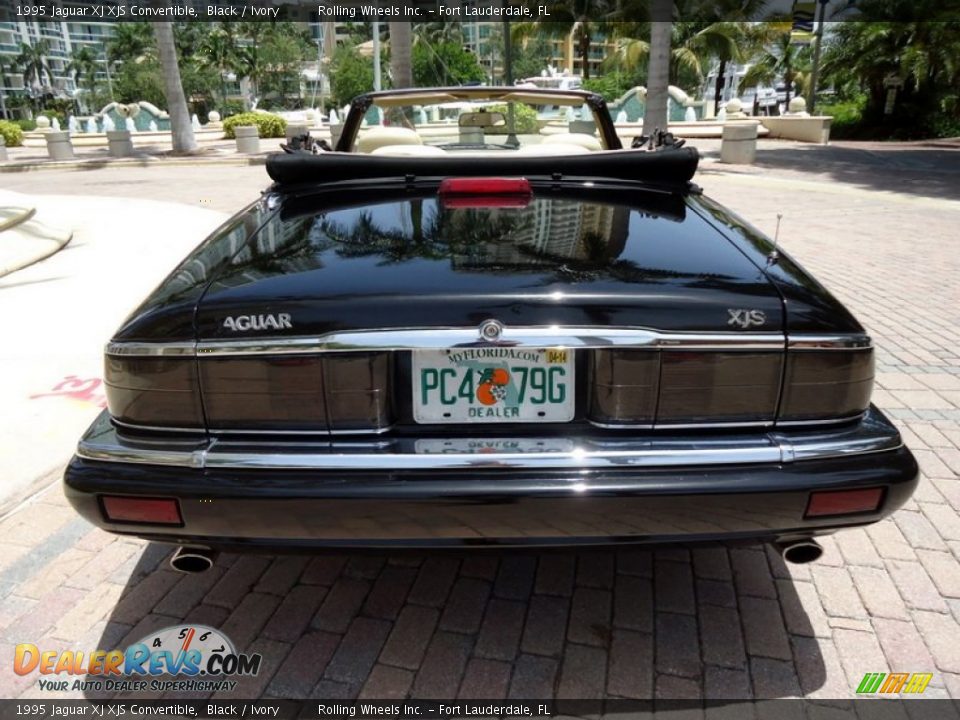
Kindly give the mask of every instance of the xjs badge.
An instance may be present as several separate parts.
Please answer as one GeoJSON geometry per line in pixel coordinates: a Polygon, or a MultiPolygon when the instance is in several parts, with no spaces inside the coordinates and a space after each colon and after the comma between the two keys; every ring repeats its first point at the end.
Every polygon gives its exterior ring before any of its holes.
{"type": "Polygon", "coordinates": [[[765,313],[760,310],[738,309],[728,309],[729,318],[727,324],[736,326],[744,329],[765,324],[766,320],[765,313]]]}
{"type": "Polygon", "coordinates": [[[275,315],[270,314],[262,315],[244,315],[233,317],[226,317],[223,323],[223,327],[234,332],[244,332],[252,330],[271,330],[292,329],[291,315],[286,313],[279,313],[275,315]]]}

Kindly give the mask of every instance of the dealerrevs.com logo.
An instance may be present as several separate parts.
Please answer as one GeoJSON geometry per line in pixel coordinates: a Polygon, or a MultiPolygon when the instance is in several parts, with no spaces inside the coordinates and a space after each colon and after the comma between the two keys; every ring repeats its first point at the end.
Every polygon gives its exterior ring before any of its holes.
{"type": "Polygon", "coordinates": [[[212,692],[233,690],[237,683],[231,676],[252,676],[259,672],[262,655],[237,653],[231,641],[220,631],[204,625],[169,626],[149,635],[124,649],[84,651],[62,651],[42,649],[31,643],[18,644],[15,649],[14,670],[19,676],[36,672],[42,676],[37,682],[41,690],[58,691],[72,690],[151,691],[212,692]],[[85,679],[62,677],[84,675],[85,679]]]}

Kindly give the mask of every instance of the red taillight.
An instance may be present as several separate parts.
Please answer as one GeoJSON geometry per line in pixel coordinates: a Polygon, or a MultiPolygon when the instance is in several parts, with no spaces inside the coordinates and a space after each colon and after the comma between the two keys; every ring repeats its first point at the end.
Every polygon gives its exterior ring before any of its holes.
{"type": "Polygon", "coordinates": [[[821,517],[849,515],[876,511],[880,506],[883,495],[883,488],[871,488],[869,489],[812,492],[810,497],[805,515],[805,517],[821,517]]]}
{"type": "Polygon", "coordinates": [[[526,178],[483,177],[474,178],[449,178],[440,182],[439,194],[445,206],[453,208],[478,207],[525,207],[532,196],[532,189],[529,182],[526,178]]]}
{"type": "Polygon", "coordinates": [[[166,525],[183,525],[177,499],[107,496],[102,496],[101,500],[103,512],[107,520],[113,522],[121,522],[166,525]]]}

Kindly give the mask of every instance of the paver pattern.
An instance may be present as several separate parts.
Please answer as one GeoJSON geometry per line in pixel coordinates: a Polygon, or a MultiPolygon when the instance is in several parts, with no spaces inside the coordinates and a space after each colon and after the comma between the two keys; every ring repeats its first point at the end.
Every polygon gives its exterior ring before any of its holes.
{"type": "MultiPolygon", "coordinates": [[[[575,697],[850,698],[865,672],[922,671],[935,674],[925,696],[960,698],[960,250],[956,230],[960,217],[960,192],[947,201],[913,182],[908,193],[891,194],[873,180],[914,171],[882,158],[833,184],[816,169],[806,174],[767,166],[723,174],[710,164],[699,180],[707,192],[771,234],[782,211],[781,244],[839,296],[865,324],[878,345],[875,402],[895,419],[923,468],[919,490],[904,508],[881,524],[824,538],[824,557],[814,565],[788,566],[769,548],[757,547],[439,555],[220,556],[213,570],[203,575],[181,576],[168,568],[169,548],[104,534],[74,516],[56,486],[0,523],[0,658],[10,658],[18,641],[62,649],[110,649],[182,620],[222,627],[241,649],[264,654],[263,672],[243,681],[233,697],[328,698],[456,697],[493,698],[575,697]]],[[[4,660],[0,684],[2,697],[37,697],[36,676],[15,677],[4,660]]],[[[829,155],[825,148],[823,172],[829,174],[829,155]]],[[[956,189],[958,177],[939,183],[956,189]]]]}

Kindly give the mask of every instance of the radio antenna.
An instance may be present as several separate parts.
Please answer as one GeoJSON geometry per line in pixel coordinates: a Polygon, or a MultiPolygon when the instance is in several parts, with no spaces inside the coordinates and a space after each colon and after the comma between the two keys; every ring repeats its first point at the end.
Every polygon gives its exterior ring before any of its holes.
{"type": "Polygon", "coordinates": [[[777,215],[777,220],[775,232],[773,248],[771,252],[768,256],[768,264],[772,264],[776,263],[779,257],[778,248],[780,226],[783,215],[779,212],[777,215]]]}

